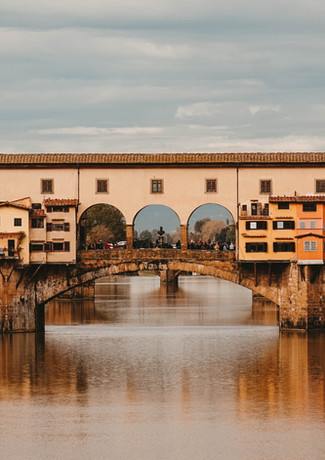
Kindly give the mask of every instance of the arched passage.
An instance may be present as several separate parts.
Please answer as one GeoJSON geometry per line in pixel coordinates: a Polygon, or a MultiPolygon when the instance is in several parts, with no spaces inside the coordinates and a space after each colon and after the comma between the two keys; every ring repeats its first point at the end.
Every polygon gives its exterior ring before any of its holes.
{"type": "Polygon", "coordinates": [[[180,247],[180,220],[175,211],[168,207],[163,205],[148,205],[140,210],[136,215],[133,222],[134,230],[134,247],[151,247],[172,248],[178,246],[180,247]]]}
{"type": "Polygon", "coordinates": [[[236,237],[235,234],[235,229],[234,218],[228,209],[221,205],[213,203],[207,203],[196,208],[192,213],[188,220],[188,225],[187,225],[189,248],[194,249],[213,249],[218,248],[223,249],[228,248],[234,249],[236,237]]]}
{"type": "Polygon", "coordinates": [[[123,247],[125,246],[126,234],[126,222],[122,213],[115,207],[111,205],[101,203],[92,206],[85,210],[81,216],[79,222],[79,249],[97,249],[110,248],[116,245],[123,247]]]}

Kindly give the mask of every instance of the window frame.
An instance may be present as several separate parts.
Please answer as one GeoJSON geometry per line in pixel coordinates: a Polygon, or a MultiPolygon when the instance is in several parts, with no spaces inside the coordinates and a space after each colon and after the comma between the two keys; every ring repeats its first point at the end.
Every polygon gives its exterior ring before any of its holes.
{"type": "Polygon", "coordinates": [[[248,253],[267,253],[268,251],[268,243],[264,242],[247,242],[245,245],[245,252],[248,253]],[[248,250],[248,248],[253,248],[256,247],[256,250],[248,250]]]}
{"type": "Polygon", "coordinates": [[[273,252],[277,253],[280,252],[296,252],[295,242],[274,242],[273,245],[273,252]]]}
{"type": "Polygon", "coordinates": [[[304,202],[306,203],[302,203],[302,211],[305,212],[317,212],[317,203],[309,202],[304,202]]]}
{"type": "Polygon", "coordinates": [[[109,192],[109,182],[108,178],[97,178],[96,181],[96,194],[108,194],[109,192]],[[101,185],[103,185],[105,184],[104,190],[101,190],[101,185]]]}
{"type": "Polygon", "coordinates": [[[315,193],[325,193],[325,179],[315,179],[315,193]]]}
{"type": "Polygon", "coordinates": [[[267,221],[261,220],[262,221],[257,220],[259,221],[246,221],[246,230],[267,230],[268,224],[267,226],[267,221]],[[256,226],[254,225],[255,223],[256,225],[256,226]]]}
{"type": "Polygon", "coordinates": [[[205,193],[218,193],[218,182],[216,178],[210,179],[205,179],[205,193]],[[211,187],[209,186],[214,185],[211,187]]]}
{"type": "Polygon", "coordinates": [[[272,193],[272,179],[260,179],[260,194],[267,195],[271,195],[272,193]],[[269,187],[264,187],[265,184],[269,184],[269,187]],[[268,190],[264,190],[264,188],[270,189],[268,190]]]}
{"type": "Polygon", "coordinates": [[[22,227],[22,218],[14,218],[14,227],[22,227]]]}
{"type": "Polygon", "coordinates": [[[164,183],[163,179],[158,179],[154,178],[156,179],[151,179],[150,186],[151,194],[160,194],[164,193],[164,183]],[[156,189],[156,190],[153,189],[157,188],[156,189]]]}
{"type": "Polygon", "coordinates": [[[308,240],[310,241],[304,241],[304,252],[317,252],[317,241],[313,240],[308,240]]]}
{"type": "Polygon", "coordinates": [[[48,194],[54,194],[54,179],[52,178],[42,178],[41,181],[40,186],[41,190],[41,194],[45,195],[48,194]],[[47,185],[51,184],[50,188],[44,185],[47,183],[47,185]],[[47,190],[49,188],[52,190],[47,190]]]}

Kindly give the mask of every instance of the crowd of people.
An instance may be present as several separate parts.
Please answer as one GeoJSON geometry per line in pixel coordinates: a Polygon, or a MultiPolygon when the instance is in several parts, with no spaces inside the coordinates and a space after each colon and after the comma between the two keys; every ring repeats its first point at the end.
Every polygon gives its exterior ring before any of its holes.
{"type": "MultiPolygon", "coordinates": [[[[196,243],[192,238],[188,244],[188,249],[195,250],[204,250],[227,251],[234,251],[236,246],[231,242],[222,242],[224,243],[213,242],[210,240],[203,242],[202,238],[196,243]]],[[[175,245],[166,242],[162,242],[158,240],[155,242],[148,240],[134,240],[134,249],[147,248],[170,249],[181,249],[181,242],[182,241],[178,240],[175,245]]],[[[109,242],[104,243],[101,239],[95,243],[89,243],[87,246],[87,250],[91,250],[112,249],[119,247],[119,248],[123,247],[126,248],[126,244],[121,245],[120,243],[116,244],[109,242]]]]}

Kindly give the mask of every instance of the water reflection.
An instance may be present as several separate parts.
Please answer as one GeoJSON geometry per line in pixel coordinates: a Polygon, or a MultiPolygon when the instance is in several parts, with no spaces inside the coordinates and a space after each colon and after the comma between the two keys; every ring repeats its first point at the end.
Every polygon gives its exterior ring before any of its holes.
{"type": "Polygon", "coordinates": [[[110,458],[212,458],[303,458],[309,452],[309,458],[319,458],[324,445],[320,432],[324,427],[325,334],[278,333],[276,307],[262,299],[255,299],[253,312],[250,293],[228,283],[208,278],[190,277],[183,278],[177,291],[160,289],[156,278],[123,277],[118,279],[106,279],[98,286],[95,302],[53,302],[46,312],[46,335],[32,334],[5,335],[0,340],[1,365],[0,370],[0,403],[5,405],[8,415],[0,423],[0,429],[9,433],[6,439],[8,452],[23,454],[15,442],[18,431],[31,458],[35,451],[35,441],[28,427],[31,422],[38,433],[37,424],[48,427],[48,431],[42,433],[43,438],[65,448],[59,458],[104,458],[108,442],[110,446],[110,458]],[[49,425],[50,415],[54,410],[60,421],[59,425],[49,425]],[[302,443],[301,430],[307,431],[312,446],[302,443]],[[85,450],[72,450],[77,435],[85,450]],[[21,423],[17,428],[14,407],[18,404],[21,423]],[[257,434],[264,441],[256,448],[254,441],[257,434]],[[282,437],[285,445],[275,443],[282,437]],[[168,448],[164,443],[167,436],[169,440],[168,448]],[[289,422],[290,434],[285,434],[289,422]],[[233,439],[240,440],[238,447],[233,439]]]}

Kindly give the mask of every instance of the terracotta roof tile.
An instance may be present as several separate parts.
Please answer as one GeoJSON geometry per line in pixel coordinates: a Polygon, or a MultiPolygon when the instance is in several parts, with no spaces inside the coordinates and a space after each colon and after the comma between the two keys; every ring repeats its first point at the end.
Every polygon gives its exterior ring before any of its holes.
{"type": "Polygon", "coordinates": [[[252,164],[274,164],[278,163],[299,164],[316,164],[325,163],[325,152],[288,152],[266,153],[256,152],[254,153],[117,153],[49,153],[45,154],[41,153],[31,154],[0,154],[0,166],[31,165],[78,165],[82,166],[91,165],[109,165],[124,164],[133,165],[155,164],[159,165],[168,164],[252,164]]]}
{"type": "Polygon", "coordinates": [[[79,205],[78,204],[78,200],[76,199],[45,199],[44,201],[44,205],[47,206],[71,206],[71,207],[79,205]]]}
{"type": "Polygon", "coordinates": [[[325,202],[325,195],[306,195],[304,196],[270,196],[269,198],[269,202],[294,202],[298,203],[307,202],[325,202]]]}
{"type": "Polygon", "coordinates": [[[31,212],[31,217],[45,217],[46,215],[44,210],[42,209],[33,209],[31,212]]]}

